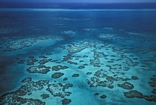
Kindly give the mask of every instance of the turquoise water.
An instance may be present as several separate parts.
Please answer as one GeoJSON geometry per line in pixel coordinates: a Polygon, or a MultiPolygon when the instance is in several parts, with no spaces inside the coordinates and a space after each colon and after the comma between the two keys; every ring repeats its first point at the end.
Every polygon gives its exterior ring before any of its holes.
{"type": "Polygon", "coordinates": [[[0,104],[5,105],[29,105],[69,105],[138,105],[155,105],[156,99],[156,39],[156,9],[119,9],[89,9],[91,10],[81,9],[77,10],[71,9],[1,9],[0,12],[0,86],[0,104]]]}

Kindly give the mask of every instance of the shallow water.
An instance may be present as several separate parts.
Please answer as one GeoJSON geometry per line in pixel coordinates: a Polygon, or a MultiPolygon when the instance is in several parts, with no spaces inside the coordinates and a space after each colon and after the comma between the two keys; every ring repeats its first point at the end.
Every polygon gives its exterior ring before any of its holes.
{"type": "Polygon", "coordinates": [[[38,105],[51,105],[52,102],[55,105],[103,105],[138,105],[138,103],[144,105],[155,105],[156,99],[156,64],[156,28],[156,10],[90,10],[44,9],[1,9],[0,12],[0,69],[0,104],[29,104],[27,103],[38,105]]]}

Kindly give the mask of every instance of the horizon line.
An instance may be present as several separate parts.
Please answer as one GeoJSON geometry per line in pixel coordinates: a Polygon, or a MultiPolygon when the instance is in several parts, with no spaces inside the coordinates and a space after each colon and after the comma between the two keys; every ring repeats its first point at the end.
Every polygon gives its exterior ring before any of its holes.
{"type": "Polygon", "coordinates": [[[59,9],[51,8],[0,8],[0,11],[9,10],[10,11],[11,10],[12,11],[17,10],[21,10],[21,11],[25,10],[38,11],[135,11],[133,10],[137,11],[135,10],[140,11],[156,11],[156,9],[65,9],[57,8],[59,9]]]}
{"type": "Polygon", "coordinates": [[[105,4],[112,4],[116,3],[114,4],[127,3],[156,3],[156,1],[151,1],[137,2],[132,2],[134,1],[130,2],[131,1],[127,2],[85,2],[87,1],[81,2],[64,2],[54,1],[48,2],[50,1],[37,1],[39,2],[33,1],[0,1],[1,2],[2,2],[6,3],[4,2],[9,3],[16,3],[14,2],[18,3],[16,2],[21,3],[89,3],[87,4],[91,3],[96,4],[100,3],[105,4]]]}

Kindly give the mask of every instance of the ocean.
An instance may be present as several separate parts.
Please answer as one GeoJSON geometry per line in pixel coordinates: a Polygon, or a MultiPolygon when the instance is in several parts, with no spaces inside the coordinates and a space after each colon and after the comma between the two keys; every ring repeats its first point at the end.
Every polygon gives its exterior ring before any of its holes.
{"type": "Polygon", "coordinates": [[[33,2],[31,5],[26,3],[22,4],[15,3],[11,4],[5,3],[0,4],[0,104],[3,105],[142,105],[155,105],[156,99],[156,3],[130,4],[68,4],[38,4],[34,5],[33,2]]]}

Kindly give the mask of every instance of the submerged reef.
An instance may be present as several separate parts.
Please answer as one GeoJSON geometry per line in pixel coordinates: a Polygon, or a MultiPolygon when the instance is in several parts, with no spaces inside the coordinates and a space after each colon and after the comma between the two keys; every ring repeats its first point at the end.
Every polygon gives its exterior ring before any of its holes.
{"type": "Polygon", "coordinates": [[[71,92],[67,92],[64,90],[69,89],[67,88],[74,86],[71,84],[66,84],[64,85],[60,83],[56,84],[49,84],[47,89],[46,90],[50,92],[52,96],[53,95],[55,97],[59,97],[64,98],[66,96],[70,96],[71,92]]]}
{"type": "Polygon", "coordinates": [[[35,37],[37,36],[28,38],[24,37],[18,38],[14,37],[10,37],[8,42],[6,42],[4,43],[6,47],[5,48],[3,51],[11,51],[18,50],[22,49],[27,48],[34,45],[35,44],[40,41],[44,41],[49,39],[54,40],[61,40],[64,38],[61,36],[41,36],[35,37]]]}
{"type": "Polygon", "coordinates": [[[62,100],[62,105],[69,105],[67,104],[71,103],[71,99],[68,99],[66,98],[62,100]]]}
{"type": "MultiPolygon", "coordinates": [[[[49,80],[45,80],[33,81],[32,78],[29,77],[24,79],[21,81],[26,84],[24,84],[17,90],[16,91],[4,94],[0,97],[0,103],[1,105],[10,104],[8,105],[15,104],[19,105],[17,104],[24,105],[22,104],[39,105],[46,105],[46,102],[45,102],[39,98],[40,99],[36,98],[39,97],[42,97],[42,99],[46,99],[53,96],[55,97],[59,97],[64,98],[66,96],[70,96],[71,92],[65,90],[72,87],[73,87],[73,85],[69,83],[65,84],[59,83],[51,84],[49,80]],[[32,97],[36,95],[37,97],[32,97]],[[45,94],[42,94],[43,93],[45,94]]],[[[65,105],[71,102],[71,100],[69,99],[63,99],[65,100],[61,102],[65,105]]]]}
{"type": "Polygon", "coordinates": [[[102,34],[98,35],[99,38],[105,40],[113,39],[114,36],[115,38],[115,34],[111,34],[105,33],[107,34],[102,34]]]}
{"type": "Polygon", "coordinates": [[[143,94],[142,93],[135,90],[132,90],[128,92],[124,92],[124,95],[128,98],[136,98],[134,97],[139,98],[143,98],[143,94]]]}
{"type": "MultiPolygon", "coordinates": [[[[124,104],[133,98],[137,98],[142,99],[146,101],[156,102],[156,75],[150,78],[144,79],[144,76],[147,75],[148,67],[145,63],[149,62],[143,58],[144,60],[140,63],[141,59],[135,54],[130,52],[132,49],[139,53],[139,50],[130,47],[130,45],[126,45],[118,46],[114,44],[117,42],[111,43],[109,42],[117,40],[116,41],[126,42],[127,40],[119,37],[115,34],[106,34],[102,33],[97,37],[101,40],[86,40],[80,41],[70,42],[62,45],[63,41],[55,44],[60,46],[58,47],[49,44],[46,48],[42,47],[38,47],[39,50],[30,51],[25,58],[25,54],[17,54],[16,58],[17,62],[16,62],[22,69],[25,68],[27,76],[29,75],[31,77],[27,77],[22,80],[20,86],[13,91],[7,93],[0,96],[0,104],[4,105],[7,104],[17,104],[43,105],[47,105],[52,102],[64,105],[74,104],[76,99],[81,100],[81,95],[85,95],[86,99],[95,99],[102,103],[111,104],[116,100],[122,102],[118,104],[124,104]],[[146,94],[143,90],[147,91],[149,88],[149,94],[146,94]],[[145,85],[150,86],[145,89],[145,85]],[[116,95],[117,91],[119,95],[116,95]]],[[[55,40],[55,37],[46,37],[42,36],[44,37],[39,37],[22,40],[18,39],[19,41],[15,42],[16,40],[7,45],[5,51],[9,51],[18,50],[35,45],[40,41],[45,41],[50,39],[55,40]]],[[[64,31],[64,34],[71,35],[72,37],[76,37],[74,31],[64,31]]],[[[60,39],[63,37],[56,37],[56,38],[60,39]]],[[[90,29],[85,31],[93,30],[95,29],[90,29]]],[[[150,56],[155,57],[151,54],[150,52],[150,56]]]]}
{"type": "MultiPolygon", "coordinates": [[[[50,71],[51,67],[47,66],[46,67],[46,63],[50,62],[51,60],[52,59],[47,59],[47,57],[43,56],[39,56],[39,58],[43,58],[39,60],[33,56],[28,56],[29,59],[27,61],[27,66],[28,64],[29,68],[27,68],[27,70],[29,73],[33,73],[46,74],[50,71]]],[[[17,63],[20,64],[24,64],[24,62],[21,62],[24,60],[21,60],[17,63]],[[20,62],[22,63],[19,63],[20,62]]]]}
{"type": "Polygon", "coordinates": [[[7,105],[13,105],[11,104],[16,105],[25,105],[23,104],[28,105],[46,105],[44,101],[43,103],[42,101],[38,99],[28,98],[23,98],[16,96],[18,95],[10,94],[4,94],[1,98],[0,100],[3,100],[1,101],[0,102],[1,105],[9,104],[7,105]]]}
{"type": "Polygon", "coordinates": [[[31,58],[27,60],[27,65],[34,65],[34,63],[38,61],[36,58],[31,58]]]}
{"type": "Polygon", "coordinates": [[[118,86],[122,88],[127,89],[129,90],[134,88],[134,85],[128,82],[124,82],[123,84],[118,84],[118,86]]]}
{"type": "Polygon", "coordinates": [[[36,66],[32,66],[27,69],[28,72],[31,73],[36,73],[45,74],[49,72],[50,71],[50,67],[46,67],[45,65],[40,65],[36,66]]]}
{"type": "Polygon", "coordinates": [[[74,53],[79,52],[86,48],[88,48],[86,47],[90,44],[87,42],[82,42],[80,43],[68,45],[67,49],[69,53],[74,53]]]}
{"type": "Polygon", "coordinates": [[[74,37],[76,34],[76,32],[72,30],[67,30],[69,31],[63,31],[63,33],[70,36],[70,37],[74,37]]]}
{"type": "Polygon", "coordinates": [[[56,65],[58,66],[52,66],[52,70],[55,71],[63,70],[69,68],[68,66],[56,65]]]}
{"type": "Polygon", "coordinates": [[[51,75],[53,76],[50,77],[55,78],[59,78],[64,75],[64,73],[58,72],[55,73],[51,75]]]}
{"type": "Polygon", "coordinates": [[[149,78],[153,81],[148,82],[148,84],[152,87],[156,87],[156,78],[149,78]]]}
{"type": "Polygon", "coordinates": [[[1,105],[10,104],[22,104],[20,105],[24,104],[39,105],[45,105],[45,102],[40,101],[42,100],[30,98],[26,98],[24,97],[28,95],[29,96],[35,93],[32,92],[35,91],[42,90],[47,84],[48,86],[49,81],[45,80],[40,80],[35,82],[31,80],[33,79],[29,78],[26,78],[24,79],[21,81],[27,83],[23,85],[19,88],[19,89],[13,92],[9,93],[7,93],[1,96],[0,99],[1,97],[0,101],[1,99],[0,103],[1,105]]]}
{"type": "Polygon", "coordinates": [[[36,42],[36,40],[32,39],[20,39],[15,41],[11,41],[8,43],[7,44],[6,46],[8,47],[3,51],[11,51],[21,49],[32,46],[32,44],[36,42]]]}

